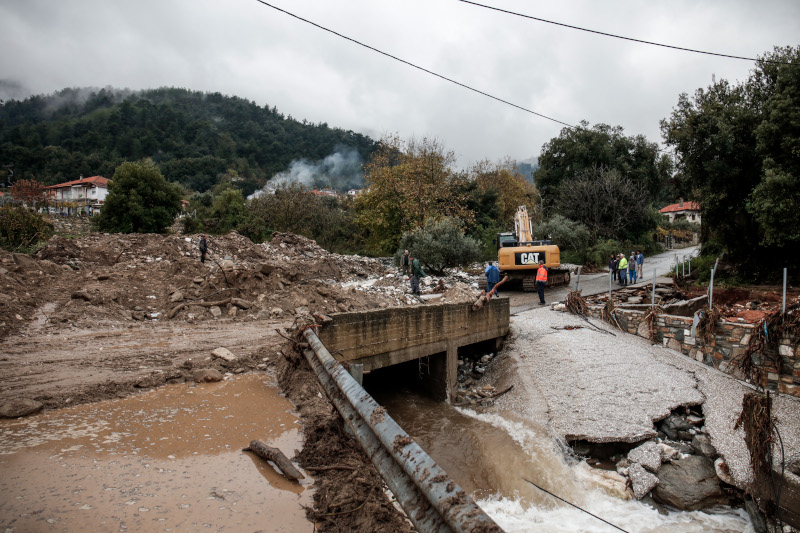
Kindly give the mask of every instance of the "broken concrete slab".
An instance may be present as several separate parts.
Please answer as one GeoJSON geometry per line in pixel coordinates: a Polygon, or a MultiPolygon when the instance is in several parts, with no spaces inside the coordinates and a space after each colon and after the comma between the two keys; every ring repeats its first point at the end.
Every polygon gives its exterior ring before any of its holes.
{"type": "Polygon", "coordinates": [[[658,485],[659,481],[657,477],[653,473],[649,472],[639,463],[633,463],[628,470],[628,474],[633,492],[637,500],[641,499],[648,494],[658,485]]]}
{"type": "Polygon", "coordinates": [[[652,472],[656,473],[661,465],[661,453],[657,444],[653,441],[648,441],[643,444],[635,448],[628,453],[627,457],[630,462],[635,464],[639,464],[646,468],[652,472]]]}

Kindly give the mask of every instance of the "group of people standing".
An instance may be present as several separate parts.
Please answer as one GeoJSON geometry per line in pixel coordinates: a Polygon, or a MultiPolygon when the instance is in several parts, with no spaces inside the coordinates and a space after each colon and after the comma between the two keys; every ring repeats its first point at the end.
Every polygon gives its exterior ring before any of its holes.
{"type": "Polygon", "coordinates": [[[609,262],[609,270],[614,279],[619,285],[624,286],[630,283],[636,283],[637,278],[641,277],[644,260],[643,252],[638,251],[632,251],[630,257],[626,258],[622,253],[615,255],[611,254],[609,262]]]}

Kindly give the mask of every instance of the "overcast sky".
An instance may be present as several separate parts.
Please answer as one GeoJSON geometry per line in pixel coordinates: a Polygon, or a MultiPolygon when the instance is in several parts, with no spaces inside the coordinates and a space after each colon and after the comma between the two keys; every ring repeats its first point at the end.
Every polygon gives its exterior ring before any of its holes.
{"type": "MultiPolygon", "coordinates": [[[[482,159],[498,160],[507,156],[522,162],[538,156],[544,143],[558,135],[563,126],[496,101],[400,63],[251,0],[70,0],[3,0],[0,6],[0,79],[18,82],[23,90],[16,97],[86,86],[140,89],[169,86],[234,95],[277,108],[292,117],[353,130],[378,138],[387,133],[398,133],[402,138],[434,136],[455,152],[464,167],[482,159]]],[[[660,143],[659,120],[668,116],[682,91],[690,93],[716,79],[744,80],[753,66],[751,62],[687,53],[618,40],[525,19],[452,0],[275,0],[272,4],[373,47],[500,98],[570,124],[584,121],[622,126],[628,135],[642,134],[660,143]]],[[[796,0],[674,0],[667,2],[572,0],[559,1],[485,0],[485,4],[563,23],[672,45],[750,57],[761,55],[775,45],[800,45],[800,2],[796,0]]]]}

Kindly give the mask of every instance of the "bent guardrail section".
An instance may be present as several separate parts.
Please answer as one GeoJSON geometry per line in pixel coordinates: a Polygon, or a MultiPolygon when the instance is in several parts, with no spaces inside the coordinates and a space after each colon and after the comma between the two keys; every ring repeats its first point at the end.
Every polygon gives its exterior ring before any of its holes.
{"type": "Polygon", "coordinates": [[[411,438],[333,357],[311,329],[306,329],[304,335],[312,350],[304,350],[304,354],[327,394],[396,497],[415,527],[422,532],[494,533],[503,531],[411,438]]]}

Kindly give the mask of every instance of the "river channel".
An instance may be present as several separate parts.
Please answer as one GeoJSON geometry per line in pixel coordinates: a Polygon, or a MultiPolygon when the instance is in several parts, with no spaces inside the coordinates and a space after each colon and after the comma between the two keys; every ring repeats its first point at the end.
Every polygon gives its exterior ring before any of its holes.
{"type": "Polygon", "coordinates": [[[480,414],[470,409],[458,408],[432,400],[417,390],[380,387],[370,391],[389,413],[474,499],[506,532],[620,532],[614,528],[583,512],[558,501],[530,484],[529,480],[627,531],[652,533],[753,532],[749,519],[743,510],[724,508],[714,512],[688,512],[674,511],[663,514],[645,503],[619,499],[598,488],[586,462],[577,460],[543,428],[510,412],[498,414],[480,414]]]}

